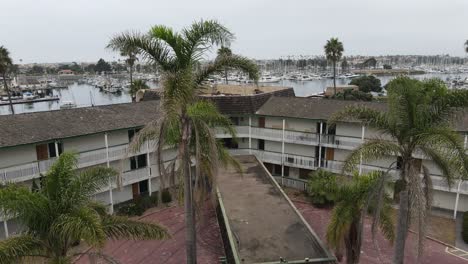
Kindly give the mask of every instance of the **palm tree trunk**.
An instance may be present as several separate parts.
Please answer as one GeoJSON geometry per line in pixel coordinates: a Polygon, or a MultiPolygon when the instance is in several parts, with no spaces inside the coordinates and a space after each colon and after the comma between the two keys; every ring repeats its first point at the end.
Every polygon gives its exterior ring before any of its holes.
{"type": "Polygon", "coordinates": [[[228,73],[226,67],[224,71],[225,77],[225,81],[227,85],[228,83],[228,73]]]}
{"type": "Polygon", "coordinates": [[[337,62],[333,61],[333,78],[334,90],[334,94],[335,96],[337,91],[336,90],[336,63],[337,62]]]}
{"type": "Polygon", "coordinates": [[[129,65],[130,67],[129,71],[130,77],[130,85],[132,85],[133,81],[133,65],[129,65]]]}
{"type": "Polygon", "coordinates": [[[182,160],[184,182],[184,208],[185,212],[186,244],[186,252],[187,264],[197,264],[196,253],[196,237],[194,216],[193,199],[193,192],[191,175],[190,170],[191,169],[190,162],[190,158],[188,146],[188,140],[189,142],[191,128],[187,119],[182,121],[182,141],[180,145],[179,151],[179,155],[184,158],[182,160]]]}
{"type": "Polygon", "coordinates": [[[399,212],[398,214],[396,236],[394,252],[393,261],[394,264],[403,264],[404,260],[405,244],[408,232],[409,224],[409,205],[408,192],[407,188],[406,183],[399,195],[400,202],[399,203],[399,212]]]}
{"type": "Polygon", "coordinates": [[[359,263],[361,246],[360,240],[359,235],[360,237],[359,226],[359,221],[360,217],[352,221],[347,237],[345,238],[346,254],[346,263],[349,264],[355,264],[359,263]]]}
{"type": "Polygon", "coordinates": [[[11,111],[14,116],[14,113],[15,115],[14,110],[11,97],[10,91],[7,84],[6,78],[6,74],[4,73],[1,75],[3,76],[4,86],[5,90],[7,93],[8,98],[11,111]]]}

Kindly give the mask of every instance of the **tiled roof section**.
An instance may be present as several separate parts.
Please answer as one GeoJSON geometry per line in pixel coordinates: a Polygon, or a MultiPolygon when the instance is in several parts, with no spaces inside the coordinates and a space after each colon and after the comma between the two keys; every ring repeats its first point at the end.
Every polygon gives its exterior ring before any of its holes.
{"type": "Polygon", "coordinates": [[[228,96],[207,96],[202,98],[210,100],[217,106],[221,113],[226,114],[232,115],[236,115],[255,114],[256,111],[272,97],[294,97],[295,95],[293,88],[288,88],[281,90],[272,92],[249,95],[244,96],[240,95],[228,96]]]}
{"type": "Polygon", "coordinates": [[[158,109],[159,101],[148,101],[150,102],[118,104],[81,108],[58,110],[43,112],[28,113],[13,115],[6,115],[0,116],[0,147],[4,147],[27,144],[90,134],[142,126],[152,120],[157,115],[158,109]]]}
{"type": "Polygon", "coordinates": [[[386,107],[385,103],[373,102],[362,102],[337,100],[317,98],[295,97],[273,97],[267,102],[256,112],[258,115],[275,116],[300,118],[313,119],[319,119],[326,120],[334,113],[345,108],[347,106],[355,104],[368,106],[372,108],[385,111],[386,107]]]}

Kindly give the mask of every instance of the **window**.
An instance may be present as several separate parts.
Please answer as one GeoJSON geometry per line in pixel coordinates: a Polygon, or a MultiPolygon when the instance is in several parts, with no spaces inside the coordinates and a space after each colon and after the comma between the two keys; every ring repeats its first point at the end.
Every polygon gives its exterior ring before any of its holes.
{"type": "Polygon", "coordinates": [[[233,125],[234,125],[238,126],[239,124],[239,117],[230,117],[230,119],[233,125]]]}
{"type": "Polygon", "coordinates": [[[261,139],[259,139],[258,142],[258,149],[261,150],[265,150],[265,141],[261,139]]]}
{"type": "Polygon", "coordinates": [[[398,156],[397,158],[396,169],[401,169],[402,167],[402,160],[403,162],[402,157],[398,156]]]}
{"type": "Polygon", "coordinates": [[[56,157],[61,154],[62,154],[63,150],[63,144],[61,142],[57,142],[58,152],[59,152],[57,156],[55,145],[55,142],[50,142],[52,143],[48,143],[48,146],[49,158],[56,157]]]}
{"type": "Polygon", "coordinates": [[[274,165],[274,169],[273,171],[275,175],[281,175],[281,165],[274,164],[276,165],[274,165]]]}
{"type": "Polygon", "coordinates": [[[141,129],[140,128],[138,129],[132,129],[128,130],[128,134],[129,142],[131,142],[133,138],[141,129]]]}
{"type": "Polygon", "coordinates": [[[146,167],[147,165],[147,159],[146,154],[140,154],[142,155],[135,156],[130,158],[130,169],[133,170],[140,168],[146,167]]]}
{"type": "Polygon", "coordinates": [[[149,190],[148,185],[148,180],[143,180],[145,181],[140,181],[139,184],[139,194],[148,194],[149,190]]]}

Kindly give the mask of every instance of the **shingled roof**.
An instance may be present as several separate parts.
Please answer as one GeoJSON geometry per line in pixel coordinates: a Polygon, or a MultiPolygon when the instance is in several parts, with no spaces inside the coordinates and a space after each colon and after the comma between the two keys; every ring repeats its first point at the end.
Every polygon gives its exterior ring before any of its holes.
{"type": "Polygon", "coordinates": [[[143,126],[154,118],[157,114],[157,110],[159,101],[149,101],[147,102],[118,104],[81,108],[59,110],[11,115],[6,115],[0,116],[0,147],[6,147],[47,141],[55,139],[60,139],[115,130],[124,129],[143,126]]]}
{"type": "MultiPolygon", "coordinates": [[[[327,120],[336,112],[342,110],[347,106],[352,105],[361,105],[382,111],[387,111],[387,104],[383,102],[371,102],[349,101],[318,98],[294,97],[272,97],[255,113],[259,115],[268,116],[288,117],[309,119],[322,120],[327,120]]],[[[458,131],[468,131],[468,109],[460,112],[455,119],[454,124],[454,128],[458,131]]]]}
{"type": "Polygon", "coordinates": [[[287,88],[280,90],[271,92],[267,92],[258,94],[246,95],[237,95],[215,96],[203,96],[203,99],[210,100],[216,105],[220,112],[224,114],[235,115],[240,115],[253,114],[272,97],[294,97],[295,95],[293,88],[287,88]]]}

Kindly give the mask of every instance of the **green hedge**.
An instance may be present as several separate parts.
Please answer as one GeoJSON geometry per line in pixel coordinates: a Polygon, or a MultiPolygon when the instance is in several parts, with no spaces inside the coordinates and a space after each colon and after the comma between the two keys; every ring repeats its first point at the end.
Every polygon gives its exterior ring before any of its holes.
{"type": "Polygon", "coordinates": [[[468,212],[464,212],[463,216],[462,231],[462,237],[466,244],[467,242],[468,244],[468,212]]]}
{"type": "Polygon", "coordinates": [[[132,216],[141,216],[148,209],[154,207],[158,205],[158,193],[154,192],[151,196],[145,195],[129,201],[118,205],[117,214],[121,215],[132,216]]]}

